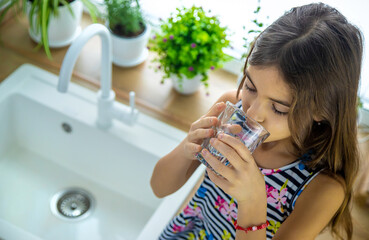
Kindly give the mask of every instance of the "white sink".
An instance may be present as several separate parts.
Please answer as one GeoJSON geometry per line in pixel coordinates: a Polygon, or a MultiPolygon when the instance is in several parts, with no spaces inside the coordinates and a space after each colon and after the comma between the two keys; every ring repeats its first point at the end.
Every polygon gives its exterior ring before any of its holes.
{"type": "Polygon", "coordinates": [[[117,121],[113,122],[113,127],[106,131],[98,129],[95,124],[97,111],[96,102],[96,93],[72,83],[67,94],[62,94],[56,91],[57,76],[29,64],[24,64],[0,84],[0,239],[9,240],[35,239],[66,240],[78,239],[83,240],[109,240],[138,239],[143,240],[156,239],[164,227],[171,219],[204,171],[204,167],[200,167],[186,184],[179,191],[164,199],[158,199],[152,193],[149,182],[154,166],[158,159],[170,151],[185,137],[185,133],[179,130],[141,113],[136,124],[132,127],[117,121]],[[60,217],[52,212],[51,199],[60,191],[75,187],[80,188],[90,193],[95,201],[95,205],[88,216],[79,220],[71,220],[60,217]]]}

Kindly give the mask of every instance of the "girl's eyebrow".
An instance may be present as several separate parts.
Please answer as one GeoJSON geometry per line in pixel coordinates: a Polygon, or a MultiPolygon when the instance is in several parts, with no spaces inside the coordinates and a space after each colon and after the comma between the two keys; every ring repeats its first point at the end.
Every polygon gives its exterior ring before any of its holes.
{"type": "MultiPolygon", "coordinates": [[[[280,100],[274,99],[269,97],[269,99],[273,101],[278,103],[287,107],[290,107],[291,106],[288,102],[280,100]]],[[[256,89],[255,85],[252,80],[248,71],[246,70],[245,74],[255,89],[256,89]]]]}

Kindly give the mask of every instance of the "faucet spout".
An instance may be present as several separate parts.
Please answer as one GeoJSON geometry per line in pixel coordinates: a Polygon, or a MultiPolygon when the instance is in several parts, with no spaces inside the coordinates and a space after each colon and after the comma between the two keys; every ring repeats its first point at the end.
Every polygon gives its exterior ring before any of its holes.
{"type": "Polygon", "coordinates": [[[97,126],[102,129],[106,129],[112,126],[112,119],[116,118],[121,121],[131,125],[135,123],[139,112],[134,107],[134,93],[130,93],[130,108],[114,101],[115,97],[115,93],[112,89],[112,44],[109,30],[104,26],[100,24],[90,24],[81,34],[72,44],[68,50],[64,59],[61,67],[57,89],[58,91],[63,93],[67,92],[73,69],[80,53],[85,44],[93,37],[96,35],[100,36],[102,45],[101,68],[101,78],[100,82],[101,88],[97,95],[98,99],[97,104],[97,126]]]}
{"type": "Polygon", "coordinates": [[[68,89],[69,82],[71,78],[73,69],[80,53],[83,47],[90,39],[96,35],[100,36],[102,45],[101,68],[101,80],[100,80],[102,95],[101,97],[106,99],[109,98],[112,82],[111,78],[112,68],[112,50],[111,37],[108,29],[100,24],[90,24],[72,44],[68,50],[61,67],[58,85],[57,90],[61,92],[65,93],[68,89]]]}

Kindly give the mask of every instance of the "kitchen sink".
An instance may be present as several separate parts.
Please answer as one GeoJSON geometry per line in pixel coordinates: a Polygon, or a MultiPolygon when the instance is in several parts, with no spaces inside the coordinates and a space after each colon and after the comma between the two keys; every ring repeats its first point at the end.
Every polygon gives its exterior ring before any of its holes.
{"type": "Polygon", "coordinates": [[[178,210],[204,171],[204,166],[199,167],[187,183],[178,192],[159,200],[152,192],[150,185],[150,178],[156,162],[175,147],[185,137],[186,133],[140,112],[136,123],[132,127],[114,119],[112,128],[102,130],[96,126],[97,104],[96,93],[73,83],[70,84],[68,93],[63,94],[56,91],[58,76],[29,64],[21,66],[0,84],[0,239],[7,240],[38,239],[123,240],[138,239],[143,240],[156,239],[162,230],[178,210]],[[79,195],[87,193],[90,203],[79,195]],[[73,195],[64,195],[69,191],[78,191],[73,195]],[[61,212],[67,212],[64,216],[61,212]]]}

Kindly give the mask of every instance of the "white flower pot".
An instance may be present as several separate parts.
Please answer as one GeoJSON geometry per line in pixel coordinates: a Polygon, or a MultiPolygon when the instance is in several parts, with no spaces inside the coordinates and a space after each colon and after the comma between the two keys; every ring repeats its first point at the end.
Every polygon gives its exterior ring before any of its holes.
{"type": "Polygon", "coordinates": [[[201,80],[203,77],[202,75],[198,75],[191,79],[186,78],[188,77],[183,76],[182,80],[179,80],[178,76],[176,75],[172,75],[171,78],[173,86],[174,89],[178,92],[185,95],[189,95],[195,93],[200,87],[202,83],[201,84],[201,80]]]}
{"type": "MultiPolygon", "coordinates": [[[[146,24],[145,31],[136,37],[132,37],[128,38],[119,36],[111,32],[113,49],[113,64],[124,67],[132,67],[140,64],[145,61],[148,56],[148,52],[147,45],[151,29],[150,25],[146,24]]],[[[109,25],[107,22],[106,25],[109,29],[109,25]]]]}
{"type": "MultiPolygon", "coordinates": [[[[63,6],[59,7],[59,12],[58,16],[51,15],[48,28],[48,34],[49,46],[52,48],[57,48],[66,46],[70,44],[77,38],[81,31],[80,23],[82,15],[83,8],[83,4],[78,0],[74,0],[70,5],[75,16],[72,16],[67,7],[63,6]]],[[[39,43],[41,40],[41,29],[37,29],[35,26],[37,19],[36,15],[34,15],[33,20],[33,28],[29,27],[29,35],[34,41],[39,43]]],[[[27,13],[29,13],[31,7],[30,2],[27,2],[27,13]]]]}

